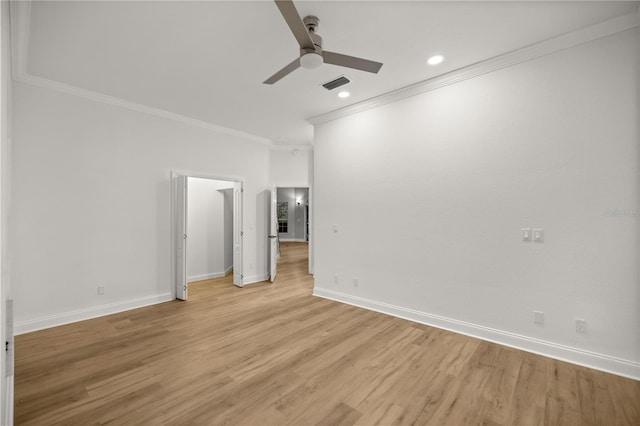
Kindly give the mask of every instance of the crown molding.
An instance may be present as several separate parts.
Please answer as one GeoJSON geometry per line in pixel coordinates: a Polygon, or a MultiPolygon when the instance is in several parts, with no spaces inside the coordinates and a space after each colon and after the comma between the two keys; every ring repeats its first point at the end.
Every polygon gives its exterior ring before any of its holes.
{"type": "Polygon", "coordinates": [[[272,144],[270,140],[259,136],[196,119],[160,109],[136,103],[119,98],[111,96],[59,82],[26,74],[14,76],[14,80],[21,83],[60,92],[89,100],[122,108],[170,120],[191,126],[210,130],[249,141],[259,143],[271,147],[272,144]]]}
{"type": "Polygon", "coordinates": [[[29,74],[26,67],[29,42],[31,7],[31,1],[10,1],[11,48],[12,62],[12,76],[14,81],[29,85],[43,88],[90,100],[96,102],[110,105],[170,120],[191,126],[211,130],[216,132],[265,145],[269,147],[273,145],[270,139],[185,116],[165,110],[140,104],[90,90],[29,74]]]}
{"type": "Polygon", "coordinates": [[[352,105],[307,119],[310,124],[317,125],[365,111],[463,81],[485,74],[509,67],[582,44],[640,26],[640,13],[633,12],[585,28],[550,39],[467,66],[430,79],[425,80],[352,105]]]}

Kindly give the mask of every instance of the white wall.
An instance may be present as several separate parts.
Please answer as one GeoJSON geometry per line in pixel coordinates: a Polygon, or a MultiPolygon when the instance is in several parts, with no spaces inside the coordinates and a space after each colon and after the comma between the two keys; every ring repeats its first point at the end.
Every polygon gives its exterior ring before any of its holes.
{"type": "Polygon", "coordinates": [[[220,277],[228,273],[226,258],[233,249],[233,221],[228,219],[228,210],[231,209],[231,220],[233,213],[233,199],[224,195],[224,189],[233,189],[233,182],[189,177],[188,181],[187,256],[187,281],[190,282],[220,277]]]}
{"type": "Polygon", "coordinates": [[[256,202],[269,185],[269,154],[266,146],[217,132],[50,90],[14,83],[13,225],[11,231],[16,326],[23,331],[168,299],[172,290],[171,263],[171,170],[244,179],[244,282],[261,281],[266,276],[267,234],[258,220],[267,214],[265,202],[256,202]],[[105,286],[105,294],[98,297],[96,287],[105,286]]]}
{"type": "Polygon", "coordinates": [[[313,151],[305,147],[295,148],[296,147],[286,148],[279,147],[271,149],[270,154],[270,179],[271,183],[279,187],[308,187],[312,181],[311,165],[313,160],[313,151]]]}
{"type": "Polygon", "coordinates": [[[0,356],[0,424],[6,425],[13,424],[13,323],[11,313],[7,308],[7,300],[11,298],[11,289],[9,272],[8,239],[8,223],[10,207],[11,191],[10,183],[11,171],[10,150],[12,133],[11,126],[11,72],[9,2],[3,1],[0,5],[0,43],[1,47],[0,92],[0,343],[9,342],[9,351],[2,350],[2,356],[0,356]]]}
{"type": "Polygon", "coordinates": [[[630,30],[436,90],[316,126],[315,131],[315,188],[316,294],[630,376],[640,378],[638,247],[638,30],[630,30]],[[519,234],[522,227],[545,228],[545,243],[523,243],[519,234]],[[576,318],[587,320],[587,334],[577,334],[573,325],[576,318]],[[533,325],[533,310],[544,311],[545,325],[533,325]],[[614,208],[626,212],[619,216],[609,214],[614,208]]]}

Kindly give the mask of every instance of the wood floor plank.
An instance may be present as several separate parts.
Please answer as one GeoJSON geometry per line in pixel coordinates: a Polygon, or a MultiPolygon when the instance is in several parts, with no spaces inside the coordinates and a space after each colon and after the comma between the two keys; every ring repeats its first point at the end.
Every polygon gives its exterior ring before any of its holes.
{"type": "Polygon", "coordinates": [[[603,373],[351,306],[311,296],[313,281],[307,273],[307,244],[284,242],[277,280],[238,288],[232,285],[232,276],[189,284],[189,301],[174,301],[23,335],[16,337],[15,418],[16,425],[88,424],[191,425],[476,425],[640,425],[640,382],[603,373]]]}
{"type": "Polygon", "coordinates": [[[572,365],[566,364],[556,360],[551,360],[551,366],[548,370],[547,375],[547,382],[545,406],[545,424],[572,425],[578,426],[582,424],[582,420],[581,416],[576,373],[577,367],[572,365]]]}
{"type": "Polygon", "coordinates": [[[516,424],[536,426],[544,424],[545,400],[547,368],[549,363],[547,359],[531,354],[523,354],[522,361],[515,388],[512,402],[509,408],[509,413],[506,420],[506,424],[516,424]]]}
{"type": "Polygon", "coordinates": [[[328,414],[321,421],[317,423],[318,426],[353,425],[363,414],[346,404],[341,402],[336,407],[332,408],[328,414]]]}

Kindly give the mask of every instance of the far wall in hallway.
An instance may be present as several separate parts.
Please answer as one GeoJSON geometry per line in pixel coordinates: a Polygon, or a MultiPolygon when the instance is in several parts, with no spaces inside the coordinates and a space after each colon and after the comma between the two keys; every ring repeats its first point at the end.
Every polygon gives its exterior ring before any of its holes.
{"type": "Polygon", "coordinates": [[[308,204],[309,196],[309,192],[308,188],[277,188],[277,199],[278,203],[284,202],[288,202],[288,232],[281,232],[279,235],[281,241],[306,241],[306,225],[305,208],[308,204]]]}

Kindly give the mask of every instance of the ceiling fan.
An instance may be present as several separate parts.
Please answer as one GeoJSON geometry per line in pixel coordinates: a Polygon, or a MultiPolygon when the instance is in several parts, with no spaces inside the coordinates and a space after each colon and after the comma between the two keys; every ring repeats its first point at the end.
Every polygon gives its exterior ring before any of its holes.
{"type": "Polygon", "coordinates": [[[377,73],[382,66],[382,63],[328,51],[322,49],[322,38],[316,33],[320,19],[314,16],[308,16],[303,19],[301,19],[292,0],[275,0],[276,4],[298,43],[300,47],[300,56],[263,82],[263,84],[273,84],[301,66],[304,68],[317,68],[323,63],[327,63],[351,68],[373,73],[377,73]]]}

